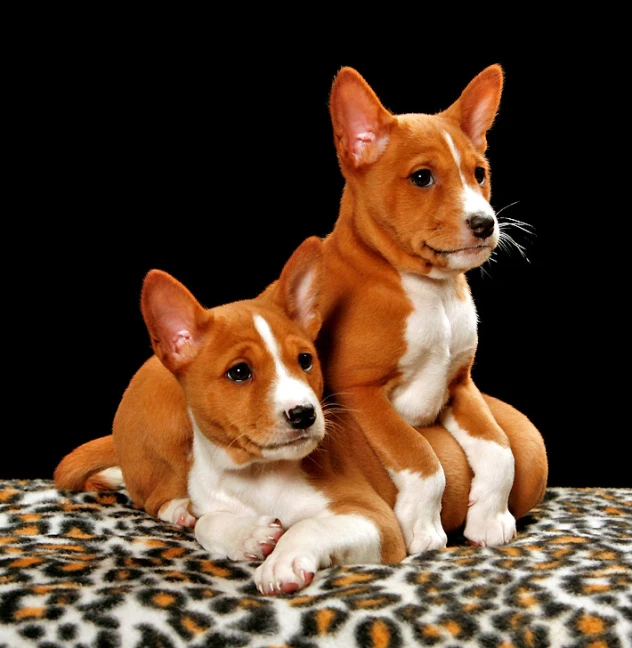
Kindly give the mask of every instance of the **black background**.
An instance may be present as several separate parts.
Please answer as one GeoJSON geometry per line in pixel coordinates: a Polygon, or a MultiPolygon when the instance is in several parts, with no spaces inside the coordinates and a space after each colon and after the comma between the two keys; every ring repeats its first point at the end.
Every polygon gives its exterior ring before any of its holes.
{"type": "Polygon", "coordinates": [[[17,200],[5,215],[5,257],[10,259],[5,277],[5,346],[16,355],[6,360],[7,446],[0,456],[0,478],[50,478],[59,459],[80,443],[108,433],[117,404],[132,374],[151,352],[138,304],[142,279],[150,268],[161,268],[179,278],[206,307],[255,295],[276,277],[294,248],[308,235],[326,235],[334,225],[342,186],[332,140],[327,101],[332,79],[341,65],[355,66],[393,112],[437,112],[452,103],[472,77],[490,63],[502,63],[506,76],[500,112],[488,138],[492,175],[492,204],[502,215],[530,223],[535,233],[513,232],[529,259],[515,251],[497,254],[496,261],[468,274],[480,318],[480,341],[474,375],[480,388],[517,406],[540,428],[548,448],[551,486],[632,486],[624,444],[630,425],[619,418],[624,401],[614,396],[619,352],[612,320],[622,319],[608,305],[610,249],[618,234],[607,234],[609,214],[592,212],[587,194],[608,172],[595,145],[594,127],[581,118],[609,100],[578,89],[573,76],[584,74],[582,62],[570,61],[562,52],[544,66],[501,45],[473,46],[447,56],[432,52],[350,48],[347,54],[325,46],[274,54],[260,47],[232,57],[184,34],[177,40],[116,32],[48,39],[33,50],[15,80],[11,128],[18,141],[8,178],[17,200]]]}

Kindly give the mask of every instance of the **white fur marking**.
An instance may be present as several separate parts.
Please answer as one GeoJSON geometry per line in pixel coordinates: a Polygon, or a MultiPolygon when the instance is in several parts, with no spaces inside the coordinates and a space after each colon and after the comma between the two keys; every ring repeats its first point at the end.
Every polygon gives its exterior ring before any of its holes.
{"type": "Polygon", "coordinates": [[[124,481],[122,472],[119,467],[111,467],[99,472],[98,475],[108,483],[113,490],[118,489],[124,486],[124,481]]]}
{"type": "Polygon", "coordinates": [[[474,304],[469,294],[466,300],[458,299],[452,282],[438,281],[414,274],[402,273],[401,278],[403,288],[413,307],[406,323],[405,339],[407,348],[398,365],[402,378],[401,382],[391,395],[393,405],[400,415],[411,425],[418,426],[434,423],[441,409],[447,401],[448,396],[447,385],[455,371],[470,359],[475,350],[477,342],[477,318],[474,304]]]}
{"type": "Polygon", "coordinates": [[[329,567],[332,563],[341,564],[372,564],[379,563],[381,559],[380,539],[378,530],[374,523],[363,516],[351,514],[343,515],[326,514],[315,518],[306,519],[289,528],[279,540],[274,550],[257,569],[254,576],[259,591],[269,594],[281,591],[283,585],[294,584],[301,588],[306,584],[307,573],[315,574],[319,569],[329,567]]]}
{"type": "Polygon", "coordinates": [[[292,376],[283,362],[277,342],[266,320],[258,314],[254,316],[254,323],[273,359],[277,376],[274,386],[274,399],[279,416],[298,406],[312,406],[316,413],[315,429],[321,437],[324,433],[324,420],[318,399],[307,382],[303,382],[292,376]]]}
{"type": "Polygon", "coordinates": [[[459,426],[449,407],[442,417],[442,422],[464,450],[474,473],[469,499],[469,507],[464,535],[473,543],[485,546],[496,546],[510,541],[516,534],[515,519],[508,510],[508,498],[514,479],[514,458],[510,448],[502,446],[495,442],[473,437],[459,426]]]}
{"type": "Polygon", "coordinates": [[[440,517],[442,497],[445,486],[445,477],[443,469],[428,477],[424,477],[407,469],[400,471],[389,470],[390,475],[398,490],[398,494],[395,509],[395,514],[402,528],[408,553],[412,554],[447,546],[447,536],[442,526],[440,517]]]}
{"type": "MultiPolygon", "coordinates": [[[[480,192],[479,190],[474,190],[466,180],[463,174],[461,163],[461,156],[457,149],[451,136],[444,130],[444,136],[457,166],[459,174],[463,187],[463,197],[464,213],[466,218],[475,213],[483,213],[492,217],[496,222],[496,216],[495,212],[489,203],[480,192]]],[[[495,240],[498,236],[498,228],[496,224],[493,236],[495,240]]]]}
{"type": "Polygon", "coordinates": [[[278,461],[236,466],[227,453],[203,436],[198,427],[194,423],[194,460],[189,477],[189,492],[193,505],[193,511],[197,517],[219,511],[229,512],[244,516],[267,515],[277,517],[287,526],[300,519],[318,514],[327,508],[329,500],[309,484],[297,461],[278,461]]]}
{"type": "Polygon", "coordinates": [[[188,512],[189,498],[172,499],[161,506],[158,512],[158,518],[167,522],[174,524],[178,524],[178,521],[181,516],[185,526],[193,526],[194,518],[188,512]]]}

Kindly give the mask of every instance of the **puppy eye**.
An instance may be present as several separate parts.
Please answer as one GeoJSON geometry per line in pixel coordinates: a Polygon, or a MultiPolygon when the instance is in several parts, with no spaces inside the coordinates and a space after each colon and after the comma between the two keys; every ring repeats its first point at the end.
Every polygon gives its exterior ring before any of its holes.
{"type": "Polygon", "coordinates": [[[486,178],[486,171],[484,167],[476,167],[475,172],[474,171],[475,178],[479,185],[484,185],[486,178]]]}
{"type": "Polygon", "coordinates": [[[430,170],[428,169],[421,169],[414,172],[410,175],[410,179],[413,184],[419,187],[425,188],[430,186],[434,184],[434,179],[430,170]]]}
{"type": "Polygon", "coordinates": [[[240,383],[246,381],[252,377],[252,371],[249,365],[245,361],[237,364],[232,367],[226,372],[226,376],[233,382],[240,383]]]}
{"type": "Polygon", "coordinates": [[[311,353],[300,353],[298,357],[298,361],[299,365],[304,371],[308,371],[312,369],[313,363],[313,359],[311,353]]]}

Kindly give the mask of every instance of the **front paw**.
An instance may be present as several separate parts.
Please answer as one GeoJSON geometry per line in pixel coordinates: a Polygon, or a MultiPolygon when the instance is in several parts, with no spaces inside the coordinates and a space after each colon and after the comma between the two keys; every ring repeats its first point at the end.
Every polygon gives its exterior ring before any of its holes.
{"type": "Polygon", "coordinates": [[[439,521],[432,524],[428,524],[418,521],[414,526],[412,539],[407,545],[407,553],[410,554],[420,553],[425,551],[445,548],[447,545],[447,536],[439,521]]]}
{"type": "Polygon", "coordinates": [[[424,478],[406,471],[397,473],[391,472],[392,477],[399,490],[394,511],[403,533],[408,554],[418,553],[429,550],[445,548],[447,544],[447,536],[442,526],[441,515],[442,496],[445,485],[445,478],[442,470],[432,476],[424,478]]]}
{"type": "Polygon", "coordinates": [[[189,506],[190,500],[187,498],[168,500],[161,506],[157,514],[158,518],[167,522],[180,526],[190,528],[194,527],[196,523],[196,519],[189,511],[189,506]]]}
{"type": "Polygon", "coordinates": [[[235,516],[225,519],[220,515],[209,514],[201,517],[195,527],[195,534],[198,541],[211,555],[213,559],[226,558],[237,561],[261,561],[272,552],[284,531],[281,522],[277,519],[269,516],[253,517],[239,517],[235,516]]]}
{"type": "Polygon", "coordinates": [[[284,593],[292,593],[303,588],[311,583],[318,568],[318,560],[306,552],[302,553],[295,551],[280,550],[278,546],[255,571],[254,578],[257,588],[262,594],[269,595],[284,593]]]}
{"type": "Polygon", "coordinates": [[[476,546],[486,546],[490,547],[502,545],[511,541],[516,535],[516,520],[506,507],[501,510],[481,504],[480,500],[471,505],[468,511],[464,534],[469,543],[476,546]]]}

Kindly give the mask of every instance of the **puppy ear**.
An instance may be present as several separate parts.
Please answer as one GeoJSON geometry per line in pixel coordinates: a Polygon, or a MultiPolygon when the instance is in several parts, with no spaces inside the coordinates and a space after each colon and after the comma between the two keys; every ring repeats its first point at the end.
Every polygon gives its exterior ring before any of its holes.
{"type": "Polygon", "coordinates": [[[273,298],[274,303],[282,308],[289,317],[301,325],[312,339],[316,338],[322,324],[322,318],[319,306],[320,300],[320,294],[323,278],[323,263],[322,242],[318,237],[313,236],[306,239],[293,253],[283,268],[280,276],[274,287],[273,298]]]}
{"type": "Polygon", "coordinates": [[[386,148],[389,140],[391,126],[395,118],[382,104],[372,89],[361,75],[353,68],[343,67],[335,77],[330,94],[329,107],[334,135],[334,141],[341,165],[356,168],[376,161],[386,148]]]}
{"type": "Polygon", "coordinates": [[[199,303],[186,287],[166,272],[154,269],[149,271],[144,280],[141,295],[141,309],[154,352],[166,367],[174,373],[190,362],[198,353],[206,329],[211,316],[199,303]]]}
{"type": "Polygon", "coordinates": [[[486,133],[491,127],[498,111],[503,86],[504,74],[500,65],[495,64],[486,68],[469,83],[457,101],[440,114],[457,122],[479,152],[483,153],[487,147],[486,133]]]}

